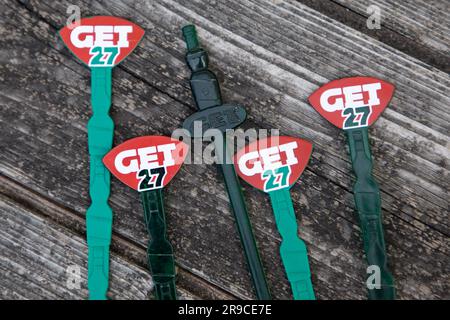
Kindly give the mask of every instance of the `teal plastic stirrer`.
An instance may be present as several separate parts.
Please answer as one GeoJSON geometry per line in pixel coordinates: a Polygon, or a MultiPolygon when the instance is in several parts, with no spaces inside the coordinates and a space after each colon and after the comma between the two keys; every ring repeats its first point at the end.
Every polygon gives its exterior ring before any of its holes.
{"type": "Polygon", "coordinates": [[[60,36],[71,52],[91,69],[91,102],[93,114],[88,123],[88,143],[90,159],[90,181],[89,192],[91,200],[91,204],[86,213],[86,221],[88,252],[88,278],[89,300],[107,300],[109,265],[109,249],[111,238],[113,213],[108,203],[110,191],[110,174],[103,164],[102,159],[112,146],[114,129],[114,123],[110,116],[112,69],[134,50],[144,33],[142,28],[124,19],[108,16],[96,16],[83,19],[60,30],[60,36]]]}

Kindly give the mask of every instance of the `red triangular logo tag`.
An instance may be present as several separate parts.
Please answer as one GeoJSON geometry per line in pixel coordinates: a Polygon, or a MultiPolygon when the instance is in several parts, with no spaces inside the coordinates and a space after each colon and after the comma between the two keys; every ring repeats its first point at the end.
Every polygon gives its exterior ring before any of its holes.
{"type": "Polygon", "coordinates": [[[376,78],[368,77],[352,77],[332,81],[315,91],[309,98],[310,104],[326,119],[339,128],[344,129],[351,129],[369,126],[377,120],[380,115],[387,106],[393,95],[395,88],[392,84],[376,78]]]}
{"type": "Polygon", "coordinates": [[[284,136],[275,136],[269,138],[255,141],[237,152],[233,158],[234,163],[238,174],[241,178],[254,187],[266,192],[270,192],[285,188],[290,188],[299,178],[306,167],[312,151],[312,144],[308,141],[292,137],[284,136]]]}
{"type": "Polygon", "coordinates": [[[144,191],[158,189],[166,186],[179,170],[188,152],[188,145],[178,140],[163,136],[144,136],[128,140],[112,149],[103,159],[103,162],[113,175],[128,186],[138,191],[144,191]]]}
{"type": "Polygon", "coordinates": [[[144,30],[135,24],[131,22],[121,18],[110,16],[95,16],[82,19],[77,23],[62,28],[59,32],[62,39],[66,45],[72,52],[76,56],[83,62],[90,67],[112,67],[118,64],[132,52],[138,44],[144,34],[144,30]]]}

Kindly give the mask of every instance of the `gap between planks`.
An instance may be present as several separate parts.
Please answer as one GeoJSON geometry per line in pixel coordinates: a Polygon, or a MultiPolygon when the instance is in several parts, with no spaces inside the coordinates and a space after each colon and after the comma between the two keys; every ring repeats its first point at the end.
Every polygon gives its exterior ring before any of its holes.
{"type": "Polygon", "coordinates": [[[399,31],[388,25],[382,21],[382,28],[378,30],[377,29],[371,30],[366,27],[366,22],[368,17],[363,14],[356,9],[348,6],[345,4],[335,0],[324,1],[310,0],[295,0],[325,15],[330,18],[335,20],[390,46],[398,50],[438,69],[445,72],[450,72],[450,61],[449,57],[436,49],[425,46],[411,38],[406,36],[399,31]]]}
{"type": "MultiPolygon", "coordinates": [[[[47,198],[45,198],[15,181],[14,181],[0,173],[0,193],[38,216],[47,219],[56,224],[71,230],[79,235],[80,237],[85,238],[85,218],[76,212],[62,206],[47,198]],[[46,212],[52,212],[51,214],[46,212]]],[[[217,299],[226,300],[246,297],[239,297],[213,284],[184,268],[177,263],[178,285],[188,292],[203,299],[217,299]]],[[[111,246],[111,252],[114,252],[124,260],[141,268],[148,270],[146,249],[139,244],[118,234],[113,231],[111,246]]]]}

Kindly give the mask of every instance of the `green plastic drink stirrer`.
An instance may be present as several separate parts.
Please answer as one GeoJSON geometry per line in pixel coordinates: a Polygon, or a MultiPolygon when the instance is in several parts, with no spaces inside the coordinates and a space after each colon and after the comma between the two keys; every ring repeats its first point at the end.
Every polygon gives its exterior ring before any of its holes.
{"type": "Polygon", "coordinates": [[[149,265],[155,285],[155,295],[158,300],[177,300],[175,281],[176,276],[173,249],[167,237],[162,188],[166,186],[179,170],[187,153],[187,145],[183,142],[162,136],[145,136],[128,140],[112,149],[103,159],[105,165],[115,177],[130,187],[140,192],[144,213],[144,219],[150,238],[147,251],[149,265]]]}
{"type": "Polygon", "coordinates": [[[248,145],[236,153],[233,159],[239,176],[253,186],[269,194],[271,201],[277,227],[282,237],[282,242],[280,248],[280,253],[293,294],[295,300],[315,300],[310,271],[306,246],[303,240],[298,237],[297,231],[298,227],[290,193],[290,189],[299,178],[308,163],[312,150],[312,144],[306,140],[284,136],[275,136],[270,138],[258,140],[248,145]]]}
{"type": "Polygon", "coordinates": [[[111,149],[113,140],[114,124],[109,115],[109,110],[111,103],[111,94],[112,68],[123,60],[137,45],[145,32],[140,27],[124,19],[108,16],[96,16],[83,19],[60,30],[60,35],[65,44],[75,56],[91,68],[91,102],[93,114],[88,124],[88,141],[90,160],[90,183],[89,192],[91,200],[91,204],[86,214],[86,222],[88,249],[88,278],[89,300],[107,300],[109,265],[109,250],[112,228],[112,211],[108,203],[108,199],[110,192],[110,176],[102,162],[103,156],[111,149]]]}
{"type": "Polygon", "coordinates": [[[235,128],[245,120],[246,116],[245,110],[242,106],[234,104],[222,104],[221,94],[216,76],[208,68],[208,57],[206,51],[200,47],[194,25],[188,25],[182,29],[187,48],[186,61],[192,72],[190,83],[194,99],[199,111],[185,120],[183,127],[190,132],[191,137],[198,138],[208,135],[208,130],[202,133],[202,128],[213,129],[215,133],[214,140],[216,156],[221,167],[229,197],[248,264],[258,299],[265,300],[271,299],[262,265],[256,245],[240,185],[232,161],[226,142],[224,134],[227,130],[235,128]],[[200,127],[197,131],[197,123],[200,123],[200,127]]]}
{"type": "Polygon", "coordinates": [[[376,121],[391,99],[394,91],[393,85],[379,79],[367,77],[352,77],[333,81],[320,88],[310,96],[309,100],[312,105],[319,113],[336,126],[346,131],[354,171],[356,175],[356,182],[353,189],[356,206],[358,212],[363,235],[364,247],[367,261],[369,265],[368,273],[376,276],[368,278],[367,285],[369,293],[369,299],[395,299],[395,290],[393,277],[388,269],[381,215],[381,200],[379,188],[371,173],[373,165],[368,137],[368,127],[376,121]]]}

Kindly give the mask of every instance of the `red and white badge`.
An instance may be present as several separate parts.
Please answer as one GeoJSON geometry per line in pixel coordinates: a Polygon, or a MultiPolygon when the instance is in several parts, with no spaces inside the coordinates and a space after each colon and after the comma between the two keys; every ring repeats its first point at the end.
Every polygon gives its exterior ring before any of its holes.
{"type": "Polygon", "coordinates": [[[179,170],[188,152],[188,145],[180,141],[164,136],[144,136],[128,140],[112,149],[103,159],[103,162],[113,175],[128,186],[138,191],[144,191],[162,188],[167,185],[179,170]]]}
{"type": "Polygon", "coordinates": [[[351,129],[369,126],[376,121],[388,104],[392,97],[395,89],[393,85],[380,79],[369,77],[353,77],[332,81],[315,91],[309,98],[310,104],[326,119],[336,126],[342,129],[351,129]]]}
{"type": "Polygon", "coordinates": [[[294,184],[306,167],[312,151],[312,143],[302,139],[285,136],[275,136],[269,138],[255,141],[237,152],[233,158],[234,163],[238,174],[241,178],[254,187],[266,192],[270,192],[281,189],[290,187],[294,184]]]}
{"type": "Polygon", "coordinates": [[[65,27],[59,32],[62,39],[66,45],[79,59],[90,67],[112,67],[120,63],[125,57],[131,53],[138,44],[144,34],[144,30],[135,24],[131,22],[121,18],[110,16],[95,16],[82,19],[76,23],[65,27]]]}

